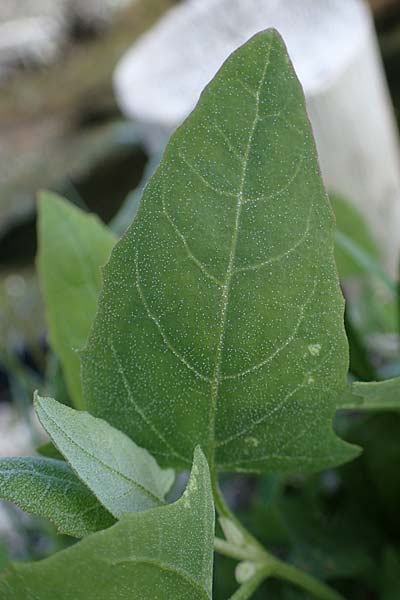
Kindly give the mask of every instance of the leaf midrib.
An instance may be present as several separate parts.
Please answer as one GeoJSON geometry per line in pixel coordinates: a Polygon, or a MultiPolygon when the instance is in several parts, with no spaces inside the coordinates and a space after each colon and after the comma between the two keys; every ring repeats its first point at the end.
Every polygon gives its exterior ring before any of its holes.
{"type": "Polygon", "coordinates": [[[211,390],[209,420],[209,431],[207,457],[211,472],[215,471],[215,445],[216,441],[215,430],[216,415],[218,402],[219,390],[221,379],[221,367],[224,348],[227,312],[229,303],[229,296],[232,277],[234,273],[234,268],[236,256],[242,206],[243,206],[243,195],[246,179],[250,152],[257,124],[259,120],[259,113],[261,89],[264,83],[270,59],[270,55],[273,41],[271,41],[268,50],[264,67],[258,88],[255,94],[256,101],[254,118],[250,130],[247,144],[243,159],[242,171],[239,190],[237,195],[237,199],[235,219],[228,264],[222,288],[220,321],[219,334],[213,378],[211,382],[211,390]]]}

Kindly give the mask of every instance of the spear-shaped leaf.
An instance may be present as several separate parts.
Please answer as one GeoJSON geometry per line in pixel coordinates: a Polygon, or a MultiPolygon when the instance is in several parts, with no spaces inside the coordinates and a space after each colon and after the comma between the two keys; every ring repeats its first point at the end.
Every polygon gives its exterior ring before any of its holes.
{"type": "Polygon", "coordinates": [[[0,600],[117,600],[152,600],[156,599],[203,600],[211,599],[214,525],[214,509],[207,463],[201,451],[196,451],[191,477],[185,493],[176,503],[142,513],[127,515],[115,526],[86,538],[72,547],[38,563],[14,565],[0,580],[0,600]]]}
{"type": "Polygon", "coordinates": [[[254,37],[229,58],[202,95],[195,110],[173,136],[156,173],[148,185],[135,222],[115,248],[106,268],[99,309],[83,360],[84,389],[90,410],[124,431],[166,465],[188,466],[194,445],[201,444],[213,469],[246,471],[316,469],[348,460],[358,452],[337,438],[332,429],[332,421],[348,372],[348,347],[343,325],[343,302],[334,261],[334,219],[322,184],[313,138],[302,91],[280,36],[271,29],[254,37]]]}
{"type": "Polygon", "coordinates": [[[31,458],[7,458],[0,460],[0,498],[14,503],[22,509],[35,515],[48,518],[56,525],[59,532],[65,534],[76,537],[83,537],[88,534],[111,526],[115,520],[65,462],[48,458],[31,458]]]}
{"type": "Polygon", "coordinates": [[[172,484],[175,475],[172,470],[162,470],[151,455],[144,449],[139,447],[124,434],[110,426],[105,421],[96,418],[87,413],[69,408],[50,398],[41,398],[35,394],[35,408],[40,421],[51,437],[54,443],[82,480],[93,492],[104,506],[118,519],[128,512],[138,512],[164,504],[164,497],[172,484]]]}
{"type": "Polygon", "coordinates": [[[101,275],[100,268],[107,260],[116,239],[111,230],[104,226],[96,216],[86,214],[55,194],[42,192],[39,198],[39,210],[38,233],[39,243],[38,266],[46,306],[51,345],[60,358],[68,389],[75,406],[79,408],[84,408],[80,378],[79,351],[85,343],[95,314],[98,293],[101,285],[101,275]]]}

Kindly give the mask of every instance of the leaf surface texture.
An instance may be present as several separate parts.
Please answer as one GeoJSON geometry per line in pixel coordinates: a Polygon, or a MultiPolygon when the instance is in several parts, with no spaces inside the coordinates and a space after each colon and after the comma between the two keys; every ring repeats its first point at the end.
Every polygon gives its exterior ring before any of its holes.
{"type": "Polygon", "coordinates": [[[5,458],[0,460],[0,498],[14,503],[22,509],[37,516],[49,518],[56,526],[59,532],[68,535],[79,538],[108,527],[114,523],[114,518],[102,505],[65,462],[48,458],[31,457],[27,458],[5,458]]]}
{"type": "Polygon", "coordinates": [[[334,218],[321,180],[313,138],[302,91],[280,36],[270,29],[253,38],[230,57],[202,95],[195,110],[173,136],[158,169],[148,185],[135,222],[115,248],[107,267],[97,316],[83,359],[84,389],[90,411],[118,427],[151,452],[162,464],[187,468],[195,445],[200,443],[212,468],[222,471],[307,470],[318,469],[350,459],[357,451],[337,438],[331,426],[339,396],[345,387],[348,368],[348,347],[343,325],[343,302],[334,261],[334,218]]]}
{"type": "Polygon", "coordinates": [[[35,406],[38,417],[55,444],[79,476],[93,492],[104,506],[117,518],[129,512],[138,512],[164,504],[164,497],[174,481],[174,472],[170,469],[162,470],[147,450],[139,447],[124,434],[100,419],[94,417],[87,413],[69,408],[50,398],[41,398],[36,395],[35,406]]]}
{"type": "Polygon", "coordinates": [[[112,600],[155,600],[170,600],[175,597],[181,600],[211,600],[214,523],[214,509],[207,462],[199,449],[195,455],[192,473],[185,493],[176,503],[144,512],[125,516],[119,523],[107,530],[89,536],[74,546],[40,562],[13,566],[0,581],[0,600],[112,600]]]}

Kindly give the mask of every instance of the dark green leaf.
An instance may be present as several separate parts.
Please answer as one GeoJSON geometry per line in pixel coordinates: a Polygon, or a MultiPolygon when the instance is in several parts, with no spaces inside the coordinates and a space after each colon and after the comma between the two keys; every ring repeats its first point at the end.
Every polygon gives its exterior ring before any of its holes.
{"type": "Polygon", "coordinates": [[[56,525],[60,533],[76,537],[82,537],[99,530],[107,528],[114,523],[114,519],[65,462],[46,458],[6,458],[0,460],[0,498],[14,503],[20,508],[37,516],[46,517],[56,525]]]}
{"type": "Polygon", "coordinates": [[[347,306],[345,310],[345,328],[349,344],[350,364],[350,371],[355,378],[365,381],[370,381],[376,379],[376,371],[370,359],[368,351],[360,331],[358,329],[347,306]]]}
{"type": "Polygon", "coordinates": [[[54,445],[53,443],[49,442],[38,447],[36,450],[37,453],[42,456],[59,460],[65,460],[64,457],[58,450],[54,445]]]}
{"type": "Polygon", "coordinates": [[[246,471],[315,469],[349,460],[359,451],[336,438],[331,423],[348,372],[348,347],[343,325],[343,304],[333,254],[334,220],[320,177],[314,141],[305,108],[304,96],[281,39],[274,30],[258,34],[230,57],[203,93],[195,110],[170,141],[160,166],[148,185],[135,222],[115,248],[104,274],[105,280],[95,324],[83,360],[84,386],[89,408],[147,448],[163,464],[187,468],[195,444],[201,444],[213,469],[246,471]]]}

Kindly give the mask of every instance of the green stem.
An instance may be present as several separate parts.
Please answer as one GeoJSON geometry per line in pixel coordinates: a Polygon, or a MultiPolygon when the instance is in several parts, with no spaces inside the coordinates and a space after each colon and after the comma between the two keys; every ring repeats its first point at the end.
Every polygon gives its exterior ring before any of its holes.
{"type": "MultiPolygon", "coordinates": [[[[245,543],[242,545],[237,545],[228,541],[216,538],[214,544],[215,550],[219,553],[235,559],[241,561],[245,560],[254,562],[259,567],[255,577],[259,571],[265,573],[264,578],[267,576],[277,577],[300,587],[319,600],[345,600],[341,595],[319,580],[303,571],[276,558],[265,549],[240,522],[235,516],[227,505],[219,487],[215,471],[211,475],[211,479],[215,505],[219,516],[229,519],[233,522],[243,535],[245,543]]],[[[243,597],[233,595],[234,600],[243,597]]],[[[250,596],[243,596],[244,599],[250,596]]]]}
{"type": "Polygon", "coordinates": [[[331,588],[314,577],[295,567],[281,561],[277,561],[274,569],[273,576],[283,579],[300,587],[309,592],[312,596],[321,600],[344,600],[343,596],[342,596],[331,588]]]}
{"type": "Polygon", "coordinates": [[[267,566],[259,569],[250,579],[242,584],[230,598],[229,600],[248,600],[254,593],[261,584],[270,574],[270,570],[267,566]]]}
{"type": "MultiPolygon", "coordinates": [[[[215,505],[217,512],[220,517],[224,517],[231,520],[242,533],[246,542],[246,545],[257,549],[258,554],[262,556],[265,560],[269,558],[269,555],[263,546],[242,524],[232,512],[226,503],[219,486],[216,474],[213,472],[211,475],[211,482],[215,505]]],[[[248,558],[248,556],[244,559],[248,558]]]]}
{"type": "Polygon", "coordinates": [[[263,556],[253,547],[246,546],[242,547],[231,543],[223,539],[216,537],[214,540],[214,548],[216,552],[225,556],[235,559],[239,561],[251,561],[256,563],[265,564],[266,560],[264,556],[263,556]]]}

